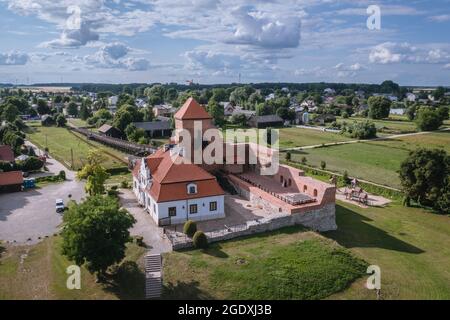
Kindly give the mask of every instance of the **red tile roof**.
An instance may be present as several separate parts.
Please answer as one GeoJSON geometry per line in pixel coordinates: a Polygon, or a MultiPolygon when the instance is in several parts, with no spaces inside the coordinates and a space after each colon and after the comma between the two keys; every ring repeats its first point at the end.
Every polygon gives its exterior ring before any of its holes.
{"type": "Polygon", "coordinates": [[[0,161],[14,162],[14,154],[10,146],[6,145],[0,145],[0,161]]]}
{"type": "MultiPolygon", "coordinates": [[[[148,192],[156,202],[164,202],[213,196],[225,194],[215,177],[195,164],[178,163],[177,161],[182,159],[177,155],[173,160],[169,151],[164,151],[163,147],[156,152],[145,159],[152,175],[153,182],[148,192]],[[187,185],[194,181],[197,185],[197,194],[187,194],[187,185]]],[[[137,177],[140,169],[141,161],[139,159],[133,171],[133,175],[137,177]]]]}
{"type": "Polygon", "coordinates": [[[194,98],[190,97],[176,113],[175,112],[174,118],[177,119],[182,120],[205,119],[210,119],[212,118],[208,113],[194,98]]]}
{"type": "Polygon", "coordinates": [[[22,172],[20,171],[11,171],[9,172],[0,172],[0,186],[4,186],[13,185],[23,184],[23,179],[22,172]]]}

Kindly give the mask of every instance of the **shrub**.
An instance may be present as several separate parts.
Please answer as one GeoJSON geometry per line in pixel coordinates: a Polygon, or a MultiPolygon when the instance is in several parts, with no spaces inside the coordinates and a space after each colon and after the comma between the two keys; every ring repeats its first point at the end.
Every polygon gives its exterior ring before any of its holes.
{"type": "Polygon", "coordinates": [[[44,164],[43,161],[36,157],[28,157],[26,160],[22,161],[19,162],[18,165],[22,171],[33,171],[38,170],[42,168],[44,164]]]}
{"type": "Polygon", "coordinates": [[[375,138],[376,136],[377,130],[374,123],[369,121],[364,121],[362,122],[355,122],[347,128],[347,130],[351,138],[364,139],[375,138]]]}
{"type": "Polygon", "coordinates": [[[183,230],[184,233],[190,237],[194,236],[194,235],[197,231],[197,226],[195,222],[191,220],[187,220],[184,225],[183,230]]]}
{"type": "Polygon", "coordinates": [[[346,184],[344,185],[348,185],[350,182],[350,180],[347,170],[345,170],[342,177],[343,181],[346,184]]]}
{"type": "Polygon", "coordinates": [[[129,188],[129,185],[127,180],[122,180],[120,186],[121,184],[121,188],[125,189],[129,188]]]}
{"type": "Polygon", "coordinates": [[[59,172],[59,176],[62,180],[66,180],[66,174],[64,170],[62,170],[59,172]]]}
{"type": "Polygon", "coordinates": [[[431,131],[436,130],[441,126],[443,122],[442,115],[440,115],[438,111],[432,110],[429,108],[425,107],[418,110],[415,121],[418,128],[422,131],[431,131]]]}
{"type": "Polygon", "coordinates": [[[208,241],[207,237],[204,232],[200,231],[196,231],[193,237],[193,242],[195,247],[197,248],[204,249],[208,247],[208,241]]]}
{"type": "Polygon", "coordinates": [[[303,156],[301,159],[301,162],[304,166],[307,162],[307,158],[303,156]]]}
{"type": "Polygon", "coordinates": [[[288,150],[288,152],[286,152],[285,157],[286,161],[290,161],[291,159],[291,154],[288,150]]]}
{"type": "Polygon", "coordinates": [[[321,161],[320,166],[323,171],[326,167],[326,162],[325,161],[321,161]]]}

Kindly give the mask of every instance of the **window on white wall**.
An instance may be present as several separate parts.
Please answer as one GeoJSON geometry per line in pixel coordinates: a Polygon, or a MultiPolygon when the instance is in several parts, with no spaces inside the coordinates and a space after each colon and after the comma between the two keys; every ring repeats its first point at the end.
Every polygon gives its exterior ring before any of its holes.
{"type": "Polygon", "coordinates": [[[169,207],[168,210],[168,215],[171,217],[176,216],[176,207],[169,207]]]}
{"type": "Polygon", "coordinates": [[[192,204],[189,206],[189,210],[190,214],[196,214],[198,211],[197,204],[192,204]]]}
{"type": "Polygon", "coordinates": [[[217,202],[215,201],[211,202],[209,204],[209,210],[212,211],[216,211],[217,209],[217,202]]]}
{"type": "Polygon", "coordinates": [[[187,193],[190,194],[196,194],[197,192],[197,185],[195,183],[191,183],[187,185],[187,193]]]}

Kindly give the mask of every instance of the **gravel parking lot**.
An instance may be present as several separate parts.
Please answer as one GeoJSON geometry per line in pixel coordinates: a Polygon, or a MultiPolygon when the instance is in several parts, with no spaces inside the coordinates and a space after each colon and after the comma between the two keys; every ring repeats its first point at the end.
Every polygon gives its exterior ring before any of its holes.
{"type": "Polygon", "coordinates": [[[84,187],[84,183],[75,180],[75,173],[66,169],[63,165],[53,159],[48,159],[46,165],[49,169],[49,173],[57,174],[60,170],[65,170],[67,181],[60,183],[51,184],[41,188],[20,192],[4,194],[0,194],[0,240],[21,244],[33,244],[40,241],[39,237],[43,238],[52,235],[59,230],[58,228],[62,221],[62,214],[56,213],[55,204],[56,199],[63,199],[66,205],[69,200],[69,194],[72,200],[78,201],[85,196],[84,187]]]}

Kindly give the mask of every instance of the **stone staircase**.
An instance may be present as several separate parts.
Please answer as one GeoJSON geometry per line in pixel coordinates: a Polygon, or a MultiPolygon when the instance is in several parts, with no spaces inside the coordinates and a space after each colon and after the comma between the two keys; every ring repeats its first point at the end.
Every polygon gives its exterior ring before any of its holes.
{"type": "Polygon", "coordinates": [[[146,297],[147,299],[152,298],[158,298],[161,296],[162,288],[162,258],[160,254],[147,254],[145,257],[145,266],[146,284],[145,282],[146,297]]]}

